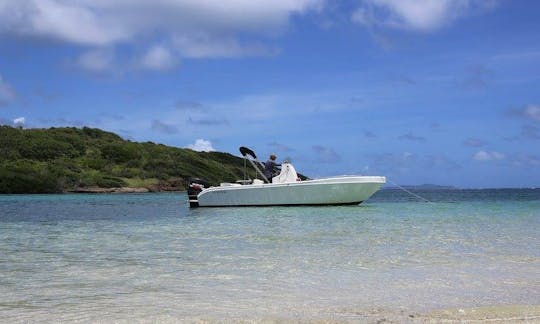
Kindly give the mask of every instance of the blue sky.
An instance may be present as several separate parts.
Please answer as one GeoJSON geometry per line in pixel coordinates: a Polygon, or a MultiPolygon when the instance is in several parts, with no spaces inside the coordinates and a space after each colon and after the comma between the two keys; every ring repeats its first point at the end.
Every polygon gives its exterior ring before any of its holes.
{"type": "Polygon", "coordinates": [[[159,0],[0,0],[0,123],[32,127],[89,126],[116,132],[128,140],[156,142],[174,146],[238,153],[239,145],[251,147],[262,157],[277,152],[278,160],[289,157],[300,172],[313,177],[347,174],[386,175],[390,182],[403,185],[431,183],[467,187],[540,187],[540,18],[540,1],[467,0],[368,0],[346,1],[302,0],[274,1],[238,0],[231,1],[159,0]]]}

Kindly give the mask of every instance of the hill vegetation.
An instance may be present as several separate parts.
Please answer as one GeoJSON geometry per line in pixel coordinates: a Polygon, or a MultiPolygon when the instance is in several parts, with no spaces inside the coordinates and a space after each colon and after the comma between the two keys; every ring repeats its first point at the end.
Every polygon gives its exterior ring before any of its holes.
{"type": "Polygon", "coordinates": [[[206,179],[213,184],[226,181],[234,181],[244,176],[244,159],[226,153],[216,152],[198,152],[188,149],[176,148],[150,142],[139,143],[126,140],[113,133],[93,128],[60,128],[38,129],[20,129],[7,126],[0,126],[0,193],[54,193],[70,191],[90,191],[97,188],[142,187],[152,191],[175,190],[183,190],[189,177],[194,176],[206,179]]]}

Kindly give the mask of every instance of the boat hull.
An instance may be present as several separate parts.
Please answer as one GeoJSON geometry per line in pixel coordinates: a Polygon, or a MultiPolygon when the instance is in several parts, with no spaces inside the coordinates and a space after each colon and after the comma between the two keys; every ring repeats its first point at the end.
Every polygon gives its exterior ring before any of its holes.
{"type": "Polygon", "coordinates": [[[262,184],[212,187],[204,190],[197,195],[198,205],[202,207],[251,206],[289,206],[312,205],[345,205],[358,204],[366,200],[374,194],[386,181],[385,177],[350,176],[348,177],[338,177],[297,182],[274,184],[262,184]]]}

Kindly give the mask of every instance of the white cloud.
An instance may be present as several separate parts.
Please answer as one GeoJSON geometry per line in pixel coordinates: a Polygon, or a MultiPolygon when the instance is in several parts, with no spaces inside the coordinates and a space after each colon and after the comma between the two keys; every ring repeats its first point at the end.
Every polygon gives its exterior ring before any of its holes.
{"type": "Polygon", "coordinates": [[[22,126],[20,127],[24,126],[25,122],[25,117],[18,117],[13,120],[13,124],[16,126],[22,126]]]}
{"type": "Polygon", "coordinates": [[[7,105],[13,101],[15,100],[16,94],[15,96],[15,92],[13,89],[8,83],[4,81],[1,75],[0,76],[0,107],[3,106],[7,105]]]}
{"type": "Polygon", "coordinates": [[[492,161],[501,160],[505,158],[505,155],[501,153],[494,151],[487,151],[481,150],[479,151],[473,155],[473,159],[477,161],[492,161]]]}
{"type": "Polygon", "coordinates": [[[86,1],[73,2],[56,0],[5,0],[0,6],[0,30],[11,32],[22,35],[53,38],[73,43],[92,45],[103,45],[126,39],[130,36],[127,30],[123,30],[122,25],[118,23],[114,23],[110,15],[102,15],[96,6],[92,6],[86,1]]]}
{"type": "Polygon", "coordinates": [[[194,58],[233,57],[252,56],[261,56],[274,54],[278,51],[270,48],[260,43],[247,43],[249,44],[240,43],[236,38],[232,37],[217,36],[203,33],[187,35],[181,35],[177,36],[173,39],[173,43],[183,57],[194,58]]]}
{"type": "Polygon", "coordinates": [[[402,158],[405,160],[409,159],[414,158],[414,154],[409,152],[403,152],[402,154],[402,158]]]}
{"type": "Polygon", "coordinates": [[[186,147],[188,148],[197,151],[203,151],[207,152],[214,151],[216,150],[212,147],[212,143],[210,141],[202,139],[197,139],[194,144],[191,144],[186,147]]]}
{"type": "Polygon", "coordinates": [[[103,48],[87,51],[81,54],[77,59],[75,63],[81,69],[94,73],[111,73],[113,74],[118,72],[123,73],[128,71],[140,69],[158,71],[166,71],[175,68],[178,64],[178,59],[170,50],[163,46],[153,46],[139,58],[130,61],[126,63],[125,60],[120,60],[113,49],[107,48],[103,48]]]}
{"type": "Polygon", "coordinates": [[[508,111],[509,114],[516,117],[522,118],[529,121],[536,122],[540,122],[540,105],[536,104],[529,104],[529,105],[521,107],[513,108],[508,111]]]}
{"type": "MultiPolygon", "coordinates": [[[[0,32],[18,35],[53,39],[70,43],[94,47],[112,46],[120,44],[143,42],[155,36],[167,41],[177,40],[180,51],[191,57],[226,56],[236,56],[240,54],[257,55],[265,51],[257,44],[240,44],[239,37],[256,34],[271,35],[281,32],[287,26],[290,15],[303,13],[310,10],[319,10],[324,0],[278,0],[274,1],[258,0],[131,0],[80,0],[76,1],[56,0],[1,0],[0,5],[0,32]]],[[[163,55],[163,48],[154,50],[149,55],[163,55]]]]}
{"type": "Polygon", "coordinates": [[[496,5],[496,1],[482,0],[364,0],[362,6],[357,9],[352,15],[352,21],[361,24],[369,26],[383,26],[392,28],[416,30],[419,31],[431,31],[441,27],[473,11],[492,8],[496,5]]]}
{"type": "Polygon", "coordinates": [[[173,54],[166,48],[162,46],[154,46],[146,53],[142,59],[142,67],[150,70],[161,71],[169,70],[173,68],[177,65],[177,61],[173,54]]]}
{"type": "Polygon", "coordinates": [[[540,106],[538,105],[528,105],[524,110],[523,115],[528,118],[536,121],[540,121],[540,106]]]}

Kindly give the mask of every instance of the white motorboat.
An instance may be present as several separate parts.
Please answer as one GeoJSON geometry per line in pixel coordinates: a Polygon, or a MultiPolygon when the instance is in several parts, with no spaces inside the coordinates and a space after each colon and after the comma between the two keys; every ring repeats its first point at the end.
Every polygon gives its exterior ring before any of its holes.
{"type": "Polygon", "coordinates": [[[220,186],[209,187],[207,183],[198,179],[192,180],[189,185],[188,192],[190,207],[260,206],[286,206],[309,205],[352,205],[361,203],[369,198],[385,184],[386,180],[384,176],[342,176],[300,181],[294,166],[288,162],[282,163],[280,173],[269,181],[261,171],[258,165],[254,163],[250,156],[260,165],[262,165],[256,158],[254,152],[242,146],[240,150],[244,156],[255,168],[263,180],[258,179],[248,180],[240,180],[235,183],[221,183],[220,186]]]}

